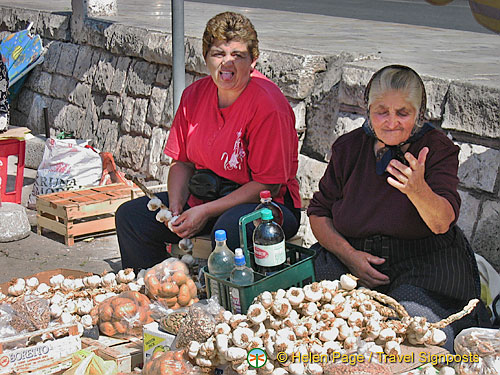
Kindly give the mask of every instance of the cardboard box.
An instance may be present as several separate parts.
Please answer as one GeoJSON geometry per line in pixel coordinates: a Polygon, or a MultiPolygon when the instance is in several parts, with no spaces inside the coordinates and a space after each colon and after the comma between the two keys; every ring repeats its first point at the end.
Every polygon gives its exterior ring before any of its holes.
{"type": "Polygon", "coordinates": [[[393,374],[401,374],[419,367],[429,362],[429,358],[435,355],[450,353],[445,348],[437,346],[410,346],[402,343],[401,348],[401,356],[398,358],[390,358],[393,362],[389,361],[390,357],[386,357],[386,362],[393,374]]]}
{"type": "MultiPolygon", "coordinates": [[[[72,276],[76,278],[82,277],[88,274],[88,272],[60,268],[51,270],[47,271],[43,271],[29,276],[18,276],[25,279],[33,277],[37,277],[40,283],[45,283],[50,286],[49,281],[52,276],[59,274],[61,274],[65,277],[72,276]]],[[[1,292],[7,295],[8,293],[9,282],[0,284],[0,292],[1,292]]]]}
{"type": "Polygon", "coordinates": [[[154,352],[159,350],[164,351],[168,351],[176,336],[159,330],[157,322],[153,322],[143,326],[143,362],[145,365],[152,356],[154,352]]]}
{"type": "Polygon", "coordinates": [[[8,375],[16,373],[29,373],[33,375],[45,375],[57,373],[63,370],[70,368],[72,364],[71,358],[74,353],[81,349],[81,339],[78,333],[77,326],[72,324],[53,327],[46,329],[19,335],[0,340],[0,375],[8,375]],[[62,329],[67,329],[70,335],[58,339],[41,342],[32,346],[13,349],[6,349],[20,342],[25,342],[31,338],[35,338],[62,329]]]}
{"type": "Polygon", "coordinates": [[[210,236],[198,236],[200,237],[196,237],[192,238],[193,246],[193,252],[192,254],[194,258],[208,259],[208,258],[212,251],[213,250],[211,242],[210,236]]]}
{"type": "Polygon", "coordinates": [[[92,351],[104,360],[112,360],[116,362],[118,367],[118,371],[128,373],[132,371],[137,367],[141,366],[143,362],[142,340],[133,336],[122,338],[109,337],[101,335],[98,340],[82,337],[82,346],[87,349],[92,351]]]}

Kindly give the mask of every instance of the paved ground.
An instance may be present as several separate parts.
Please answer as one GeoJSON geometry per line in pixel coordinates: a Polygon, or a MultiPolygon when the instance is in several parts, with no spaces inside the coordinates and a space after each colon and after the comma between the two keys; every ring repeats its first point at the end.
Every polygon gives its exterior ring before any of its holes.
{"type": "MultiPolygon", "coordinates": [[[[42,236],[36,235],[36,210],[27,210],[28,217],[32,228],[30,235],[22,240],[4,243],[0,243],[0,283],[7,282],[14,277],[27,276],[42,271],[57,268],[75,269],[97,273],[101,273],[105,270],[120,270],[120,258],[116,236],[112,234],[99,237],[90,237],[85,240],[75,242],[74,246],[69,247],[64,244],[64,238],[56,233],[44,230],[42,236]]],[[[36,170],[25,169],[22,204],[26,206],[36,174],[36,170]]],[[[13,160],[10,165],[9,172],[13,166],[13,160]]]]}
{"type": "MultiPolygon", "coordinates": [[[[500,89],[500,72],[497,65],[500,60],[500,37],[496,35],[372,21],[254,8],[248,8],[191,2],[185,2],[185,35],[200,37],[207,21],[212,16],[227,9],[244,13],[251,19],[258,30],[261,48],[279,51],[327,55],[337,55],[343,52],[359,54],[368,64],[385,62],[408,64],[424,75],[481,84],[500,89]]],[[[72,247],[66,247],[59,235],[39,236],[33,233],[25,239],[9,243],[0,243],[0,282],[7,281],[15,276],[25,276],[39,271],[60,267],[100,272],[104,269],[119,268],[119,253],[115,235],[97,238],[89,242],[78,242],[72,247]]],[[[163,31],[171,31],[170,0],[118,0],[119,15],[105,19],[128,25],[163,31]]],[[[0,5],[60,12],[71,12],[71,0],[0,0],[0,5]]],[[[27,170],[25,174],[24,202],[33,182],[35,171],[27,170]]],[[[32,225],[36,224],[35,212],[29,212],[32,225]]]]}

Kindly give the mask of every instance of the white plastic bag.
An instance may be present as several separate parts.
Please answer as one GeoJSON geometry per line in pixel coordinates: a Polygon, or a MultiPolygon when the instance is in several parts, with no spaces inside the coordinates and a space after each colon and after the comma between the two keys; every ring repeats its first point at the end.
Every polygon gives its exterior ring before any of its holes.
{"type": "Polygon", "coordinates": [[[91,148],[86,148],[88,141],[71,139],[59,139],[49,138],[46,142],[43,158],[38,170],[33,190],[29,198],[29,205],[35,205],[37,196],[65,190],[73,190],[85,187],[99,185],[102,173],[102,162],[98,151],[91,148]]]}

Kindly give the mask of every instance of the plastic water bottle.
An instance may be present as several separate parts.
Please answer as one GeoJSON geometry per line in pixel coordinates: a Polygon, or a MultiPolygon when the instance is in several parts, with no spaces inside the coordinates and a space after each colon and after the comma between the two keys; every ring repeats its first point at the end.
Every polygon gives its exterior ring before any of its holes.
{"type": "MultiPolygon", "coordinates": [[[[230,281],[234,284],[244,286],[252,284],[254,281],[254,274],[252,269],[246,266],[245,257],[241,248],[235,248],[235,266],[232,271],[230,277],[230,281]]],[[[233,313],[241,313],[241,303],[239,290],[236,288],[231,288],[231,300],[233,313]]]]}
{"type": "MultiPolygon", "coordinates": [[[[226,246],[226,232],[223,230],[217,230],[215,233],[216,246],[208,258],[208,270],[210,274],[221,279],[228,280],[234,267],[234,253],[226,246]]],[[[223,305],[223,301],[225,301],[227,296],[226,295],[224,285],[220,285],[217,281],[210,279],[211,295],[219,295],[219,304],[223,305]]]]}
{"type": "MultiPolygon", "coordinates": [[[[279,205],[272,201],[271,192],[268,190],[264,190],[260,192],[260,199],[261,203],[256,207],[255,211],[263,208],[267,208],[272,211],[274,220],[278,225],[283,226],[283,213],[279,205]]],[[[261,220],[257,219],[253,221],[256,228],[260,224],[261,220]]]]}
{"type": "Polygon", "coordinates": [[[285,237],[283,230],[277,223],[273,221],[273,215],[270,209],[262,209],[262,221],[254,231],[253,236],[255,263],[257,264],[259,272],[265,274],[266,276],[276,272],[284,268],[284,264],[286,260],[285,237]]]}

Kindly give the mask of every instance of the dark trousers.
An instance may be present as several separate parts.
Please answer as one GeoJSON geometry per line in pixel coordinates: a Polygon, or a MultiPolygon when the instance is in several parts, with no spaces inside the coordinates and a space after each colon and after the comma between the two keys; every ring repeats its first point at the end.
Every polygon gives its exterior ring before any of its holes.
{"type": "MultiPolygon", "coordinates": [[[[166,250],[166,243],[177,244],[181,238],[169,230],[165,224],[156,221],[156,212],[148,211],[147,204],[150,198],[142,197],[125,203],[118,208],[115,217],[117,235],[121,254],[122,268],[132,267],[136,270],[148,268],[170,257],[166,250]]],[[[228,210],[218,217],[210,219],[207,224],[198,235],[210,235],[212,240],[212,247],[215,246],[214,234],[216,230],[222,229],[226,230],[228,247],[233,250],[240,246],[238,222],[240,217],[252,212],[259,204],[241,204],[228,210]]],[[[300,209],[292,209],[280,204],[284,217],[283,229],[287,240],[297,233],[300,223],[300,209]]],[[[249,247],[252,243],[251,235],[254,228],[253,224],[248,224],[247,229],[248,236],[247,241],[249,247]]],[[[167,192],[156,194],[167,207],[169,202],[167,192]]],[[[184,211],[190,208],[186,205],[184,211]]]]}

